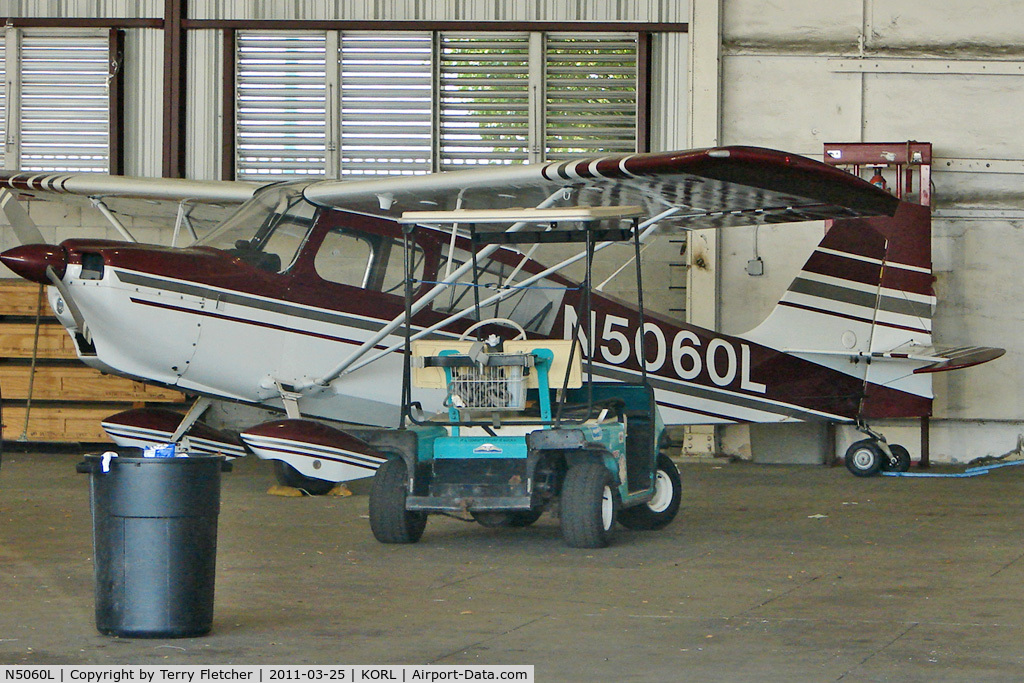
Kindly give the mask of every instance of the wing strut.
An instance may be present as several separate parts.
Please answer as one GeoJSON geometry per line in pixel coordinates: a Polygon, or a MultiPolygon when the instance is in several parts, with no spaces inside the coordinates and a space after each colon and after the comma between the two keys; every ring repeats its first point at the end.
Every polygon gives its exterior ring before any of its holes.
{"type": "MultiPolygon", "coordinates": [[[[518,283],[517,288],[527,287],[585,258],[585,250],[518,283]]],[[[470,314],[475,307],[469,307],[411,335],[410,341],[422,338],[470,314]]],[[[673,207],[641,223],[637,228],[643,231],[638,239],[643,243],[653,234],[657,223],[679,212],[681,209],[673,207]]],[[[358,363],[354,362],[340,374],[348,374],[372,363],[404,346],[404,340],[388,347],[371,357],[358,363]]],[[[503,290],[479,302],[480,307],[485,307],[514,295],[517,290],[503,290]]],[[[601,251],[616,242],[607,241],[595,245],[593,252],[601,251]]]]}
{"type": "Polygon", "coordinates": [[[198,240],[198,236],[190,218],[190,214],[194,207],[193,199],[183,199],[178,205],[175,224],[171,242],[172,247],[177,246],[177,241],[183,225],[188,230],[192,237],[193,241],[198,240]]]}
{"type": "Polygon", "coordinates": [[[137,241],[118,219],[104,202],[101,197],[91,196],[89,198],[95,208],[97,208],[118,232],[128,241],[133,243],[137,243],[137,241]]]}
{"type": "MultiPolygon", "coordinates": [[[[354,351],[343,361],[323,376],[297,388],[300,392],[318,385],[324,387],[343,373],[352,365],[373,348],[376,344],[395,330],[405,321],[406,315],[402,313],[389,322],[354,351]]],[[[424,308],[442,293],[447,290],[449,286],[473,267],[473,259],[467,261],[413,304],[409,316],[413,316],[424,308]]],[[[535,207],[541,209],[549,207],[563,196],[564,189],[560,188],[535,207]]],[[[478,253],[477,259],[485,258],[498,249],[500,245],[493,244],[486,247],[478,253]]],[[[509,227],[507,232],[516,232],[530,224],[525,221],[520,221],[509,227]]]]}

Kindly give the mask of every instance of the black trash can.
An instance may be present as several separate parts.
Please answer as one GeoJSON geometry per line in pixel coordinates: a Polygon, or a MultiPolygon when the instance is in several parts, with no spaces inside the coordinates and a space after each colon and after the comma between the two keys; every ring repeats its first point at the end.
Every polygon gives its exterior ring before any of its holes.
{"type": "Polygon", "coordinates": [[[165,638],[202,636],[209,632],[212,626],[221,471],[230,471],[230,463],[220,456],[134,458],[142,452],[138,449],[122,449],[119,457],[111,458],[105,472],[102,455],[87,455],[77,471],[90,474],[90,496],[93,526],[96,626],[102,634],[135,638],[165,638]]]}

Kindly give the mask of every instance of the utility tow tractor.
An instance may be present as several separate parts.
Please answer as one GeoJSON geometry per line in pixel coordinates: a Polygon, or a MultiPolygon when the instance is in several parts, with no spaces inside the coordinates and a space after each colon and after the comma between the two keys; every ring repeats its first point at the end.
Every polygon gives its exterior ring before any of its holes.
{"type": "Polygon", "coordinates": [[[408,212],[404,216],[407,312],[418,289],[409,249],[418,226],[468,225],[472,246],[475,323],[457,339],[412,339],[412,327],[406,318],[401,428],[375,439],[375,445],[389,456],[376,473],[370,493],[370,521],[374,536],[383,543],[412,543],[421,539],[429,514],[468,515],[486,527],[520,527],[532,524],[547,510],[557,510],[564,541],[571,547],[594,548],[606,546],[615,520],[630,529],[659,530],[674,520],[681,502],[680,475],[671,459],[662,450],[664,428],[645,369],[632,381],[595,381],[592,348],[584,348],[595,336],[590,328],[593,261],[597,242],[632,240],[636,248],[637,312],[642,326],[644,317],[638,229],[639,207],[622,206],[520,211],[468,211],[408,212]],[[585,245],[585,268],[572,333],[568,339],[529,339],[523,327],[510,318],[486,318],[482,313],[476,254],[480,245],[573,242],[585,245]],[[444,389],[446,409],[430,417],[422,414],[415,392],[444,389]]]}

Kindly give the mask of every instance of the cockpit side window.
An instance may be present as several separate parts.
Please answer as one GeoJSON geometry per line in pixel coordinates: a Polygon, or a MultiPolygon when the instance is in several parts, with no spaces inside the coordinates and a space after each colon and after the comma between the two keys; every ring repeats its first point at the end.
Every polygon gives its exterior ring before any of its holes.
{"type": "MultiPolygon", "coordinates": [[[[400,240],[381,235],[344,228],[336,228],[328,232],[314,258],[314,269],[321,278],[328,281],[367,289],[402,296],[405,279],[403,249],[400,240]]],[[[413,252],[414,262],[414,278],[422,278],[424,259],[422,250],[417,246],[413,252]]]]}
{"type": "Polygon", "coordinates": [[[335,229],[326,235],[314,259],[314,267],[318,275],[326,281],[363,288],[367,286],[374,260],[373,245],[365,236],[342,229],[335,229]]]}

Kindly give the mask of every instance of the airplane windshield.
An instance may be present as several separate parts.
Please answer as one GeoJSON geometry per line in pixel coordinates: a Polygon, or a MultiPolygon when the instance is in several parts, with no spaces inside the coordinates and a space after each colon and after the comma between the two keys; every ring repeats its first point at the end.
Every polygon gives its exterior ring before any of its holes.
{"type": "Polygon", "coordinates": [[[195,244],[223,250],[258,268],[273,272],[283,272],[290,267],[314,224],[316,206],[306,201],[302,195],[303,184],[285,184],[262,189],[211,233],[200,240],[195,244]]]}

